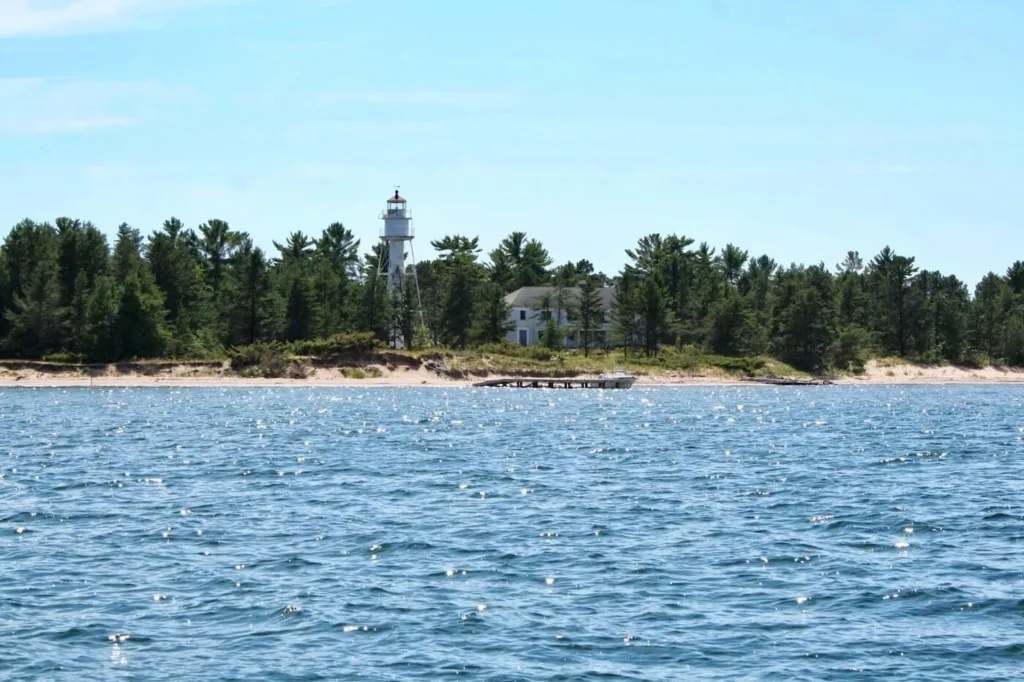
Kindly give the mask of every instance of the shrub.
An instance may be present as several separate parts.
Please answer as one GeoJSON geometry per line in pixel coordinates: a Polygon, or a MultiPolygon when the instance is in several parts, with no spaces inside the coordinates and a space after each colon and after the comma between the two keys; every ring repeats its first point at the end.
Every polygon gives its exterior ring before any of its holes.
{"type": "Polygon", "coordinates": [[[370,332],[338,333],[326,339],[296,341],[291,344],[291,351],[296,355],[312,356],[321,358],[330,357],[351,357],[364,356],[383,350],[385,345],[370,332]]]}
{"type": "Polygon", "coordinates": [[[865,363],[867,359],[870,342],[870,337],[866,331],[860,327],[851,325],[843,328],[833,343],[831,349],[831,365],[840,370],[849,370],[858,373],[863,372],[865,363]]]}
{"type": "Polygon", "coordinates": [[[79,364],[83,362],[83,357],[81,354],[62,351],[49,354],[43,356],[42,361],[57,364],[79,364]]]}
{"type": "Polygon", "coordinates": [[[266,378],[277,378],[284,377],[289,370],[290,362],[285,353],[285,349],[281,344],[273,343],[259,343],[246,346],[233,348],[228,351],[231,370],[241,372],[246,376],[258,376],[266,378]]]}

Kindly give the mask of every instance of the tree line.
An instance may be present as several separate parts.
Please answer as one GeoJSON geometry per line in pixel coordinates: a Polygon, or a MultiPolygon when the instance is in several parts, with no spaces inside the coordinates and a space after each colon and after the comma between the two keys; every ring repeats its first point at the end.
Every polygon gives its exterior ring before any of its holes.
{"type": "MultiPolygon", "coordinates": [[[[870,354],[890,354],[927,362],[1024,364],[1024,262],[1018,260],[1001,275],[988,273],[972,292],[955,276],[919,269],[914,259],[885,248],[867,262],[855,251],[836,267],[792,265],[784,268],[766,255],[755,258],[731,243],[719,250],[680,235],[646,235],[629,251],[621,271],[609,278],[585,259],[556,266],[541,242],[515,231],[484,256],[477,239],[453,234],[432,242],[438,257],[416,264],[417,281],[407,277],[403,291],[390,293],[380,270],[389,266],[380,242],[361,253],[359,240],[341,223],[332,223],[314,238],[296,230],[267,254],[249,235],[213,218],[192,230],[173,217],[147,236],[125,223],[118,227],[112,246],[103,232],[87,221],[63,217],[51,223],[23,220],[12,228],[0,247],[0,354],[15,358],[70,358],[104,362],[136,358],[222,358],[226,349],[271,341],[300,342],[354,332],[371,334],[385,343],[403,338],[405,347],[449,346],[502,343],[510,328],[504,295],[522,286],[552,285],[558,293],[542,304],[572,311],[584,347],[606,326],[598,291],[605,285],[616,289],[611,334],[600,334],[601,342],[654,357],[666,346],[696,348],[727,356],[772,355],[801,369],[856,368],[870,354]]],[[[546,343],[557,347],[562,336],[549,326],[546,343]]]]}

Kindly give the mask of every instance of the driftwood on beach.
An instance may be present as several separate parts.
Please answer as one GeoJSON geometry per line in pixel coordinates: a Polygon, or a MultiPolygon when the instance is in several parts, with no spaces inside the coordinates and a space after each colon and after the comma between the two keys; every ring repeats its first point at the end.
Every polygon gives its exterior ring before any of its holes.
{"type": "Polygon", "coordinates": [[[834,385],[833,381],[829,379],[808,379],[786,378],[764,377],[746,377],[740,380],[747,382],[781,386],[815,386],[834,385]]]}

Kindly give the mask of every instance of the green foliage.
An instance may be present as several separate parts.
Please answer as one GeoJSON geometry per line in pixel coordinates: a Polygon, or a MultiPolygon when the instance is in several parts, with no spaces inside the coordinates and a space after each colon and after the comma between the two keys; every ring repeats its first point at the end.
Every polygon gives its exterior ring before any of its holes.
{"type": "Polygon", "coordinates": [[[287,376],[291,362],[288,357],[286,347],[280,343],[269,342],[229,349],[228,353],[231,369],[247,377],[280,378],[287,376]]]}
{"type": "Polygon", "coordinates": [[[840,330],[831,348],[831,365],[837,369],[847,371],[862,372],[870,351],[870,336],[863,328],[853,325],[848,325],[840,330]]]}
{"type": "Polygon", "coordinates": [[[314,326],[313,307],[313,300],[310,282],[307,278],[301,275],[297,275],[291,281],[288,293],[285,315],[285,337],[287,341],[297,341],[306,339],[310,337],[314,326]]]}
{"type": "Polygon", "coordinates": [[[290,344],[290,351],[296,355],[309,356],[321,358],[349,358],[364,357],[383,350],[386,345],[373,334],[368,332],[350,332],[337,334],[325,339],[321,339],[300,341],[290,344]]]}
{"type": "Polygon", "coordinates": [[[63,323],[66,311],[60,304],[60,293],[57,264],[54,260],[47,259],[39,263],[29,275],[20,294],[15,294],[10,309],[5,313],[11,327],[6,342],[11,354],[34,358],[61,348],[64,336],[63,323]]]}
{"type": "Polygon", "coordinates": [[[450,345],[464,349],[469,344],[472,324],[476,315],[476,290],[480,277],[479,266],[468,252],[456,251],[447,258],[447,283],[446,300],[443,315],[444,340],[450,345]]]}
{"type": "Polygon", "coordinates": [[[84,359],[82,355],[77,353],[62,352],[53,353],[47,354],[42,357],[42,361],[57,364],[81,364],[84,359]]]}
{"type": "Polygon", "coordinates": [[[112,277],[105,276],[98,279],[87,301],[86,308],[84,352],[89,359],[99,361],[114,361],[118,359],[118,351],[115,330],[115,326],[119,308],[119,291],[112,277]]]}
{"type": "Polygon", "coordinates": [[[739,294],[731,294],[713,304],[708,315],[708,327],[707,336],[709,349],[715,353],[728,356],[737,356],[743,353],[744,347],[744,333],[746,329],[748,312],[744,301],[739,294]]]}
{"type": "Polygon", "coordinates": [[[1005,346],[1004,351],[1007,362],[1011,365],[1019,367],[1024,365],[1024,313],[1019,310],[1007,320],[1005,327],[1005,346]]]}
{"type": "Polygon", "coordinates": [[[148,271],[139,270],[131,273],[127,276],[121,289],[120,304],[114,322],[114,336],[117,359],[136,359],[162,356],[170,337],[164,326],[163,296],[151,281],[148,271]]]}
{"type": "Polygon", "coordinates": [[[497,283],[489,282],[484,282],[479,285],[479,304],[476,339],[480,343],[497,343],[506,338],[509,331],[514,328],[514,323],[509,322],[510,307],[505,301],[503,289],[497,283]]]}
{"type": "Polygon", "coordinates": [[[590,349],[594,342],[599,331],[603,329],[604,317],[600,295],[599,283],[596,277],[589,275],[583,278],[580,287],[577,330],[580,336],[580,340],[585,356],[589,356],[590,349]]]}
{"type": "Polygon", "coordinates": [[[562,333],[553,317],[547,319],[542,335],[541,343],[548,351],[559,351],[562,347],[562,333]]]}
{"type": "Polygon", "coordinates": [[[971,290],[955,277],[919,268],[914,258],[885,248],[868,261],[853,251],[831,272],[821,265],[780,267],[767,255],[755,257],[732,243],[720,250],[682,235],[645,234],[626,254],[626,263],[614,281],[597,272],[588,259],[570,260],[557,267],[540,241],[516,231],[500,242],[481,264],[479,239],[451,234],[432,243],[440,257],[419,264],[396,295],[387,292],[387,252],[377,242],[360,258],[358,240],[340,221],[329,224],[317,238],[293,230],[271,259],[245,234],[214,217],[192,230],[173,217],[144,240],[137,229],[121,223],[110,239],[88,221],[62,216],[52,224],[23,220],[12,228],[0,246],[0,351],[14,357],[80,358],[101,361],[154,357],[221,358],[229,347],[232,363],[261,376],[302,375],[302,365],[288,354],[329,358],[366,357],[391,344],[409,349],[428,346],[464,348],[475,342],[488,353],[518,362],[570,367],[610,344],[640,366],[683,369],[710,365],[729,372],[768,371],[766,353],[798,369],[816,373],[832,368],[858,372],[873,353],[928,362],[1024,364],[1024,261],[1015,261],[1000,274],[989,273],[971,290]],[[539,308],[547,312],[542,347],[523,349],[504,341],[515,325],[503,296],[517,287],[551,285],[539,308]],[[615,286],[612,333],[606,336],[600,286],[615,286]],[[580,353],[560,348],[566,335],[579,340],[580,353]]]}
{"type": "Polygon", "coordinates": [[[544,362],[550,361],[555,354],[552,350],[542,345],[524,346],[503,341],[478,345],[473,350],[482,355],[493,355],[519,358],[544,362]]]}

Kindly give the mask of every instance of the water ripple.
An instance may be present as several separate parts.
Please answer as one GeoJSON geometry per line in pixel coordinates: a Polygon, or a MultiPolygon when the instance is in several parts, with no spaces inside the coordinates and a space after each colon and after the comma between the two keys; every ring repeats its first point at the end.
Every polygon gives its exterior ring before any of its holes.
{"type": "Polygon", "coordinates": [[[460,678],[495,680],[795,679],[844,677],[981,680],[1014,678],[1024,661],[1020,624],[1024,611],[1024,480],[1017,465],[1024,452],[1024,390],[1008,387],[639,388],[623,393],[447,389],[0,389],[0,680],[175,679],[372,680],[460,678]]]}

